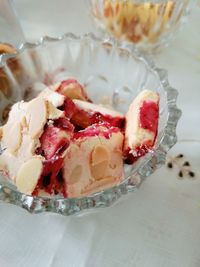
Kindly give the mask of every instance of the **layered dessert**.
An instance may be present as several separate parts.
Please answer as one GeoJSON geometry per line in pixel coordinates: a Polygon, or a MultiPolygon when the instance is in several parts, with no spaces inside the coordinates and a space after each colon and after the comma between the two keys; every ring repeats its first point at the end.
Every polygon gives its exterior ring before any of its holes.
{"type": "MultiPolygon", "coordinates": [[[[9,98],[11,96],[12,92],[11,86],[9,80],[6,73],[3,68],[2,66],[0,69],[0,92],[7,98],[9,98]]],[[[10,69],[16,78],[17,77],[18,77],[20,73],[20,67],[19,63],[17,59],[16,59],[11,58],[7,60],[7,64],[10,69]]],[[[16,54],[17,50],[11,45],[10,44],[0,43],[0,55],[3,54],[16,54]]]]}
{"type": "MultiPolygon", "coordinates": [[[[0,121],[1,123],[5,123],[7,119],[9,111],[10,111],[11,103],[13,103],[13,99],[16,92],[17,91],[13,90],[13,85],[11,81],[10,75],[11,75],[13,80],[14,78],[19,84],[22,79],[22,67],[21,67],[19,59],[10,57],[11,54],[16,54],[17,50],[11,45],[6,43],[0,43],[0,56],[3,54],[9,54],[9,58],[6,61],[6,68],[2,65],[0,68],[0,96],[1,100],[0,113],[0,121]]],[[[21,92],[22,94],[23,96],[23,92],[21,92]]]]}
{"type": "Polygon", "coordinates": [[[105,29],[117,38],[119,38],[131,42],[135,43],[146,42],[153,43],[157,42],[161,35],[161,34],[169,31],[169,27],[174,27],[179,21],[188,3],[188,0],[184,1],[181,6],[177,8],[178,2],[173,0],[171,1],[154,2],[156,1],[145,1],[123,0],[102,0],[102,6],[99,5],[98,0],[95,6],[93,2],[93,13],[96,18],[103,24],[105,29]]]}
{"type": "Polygon", "coordinates": [[[16,53],[16,49],[11,45],[6,43],[0,43],[0,54],[15,54],[16,53]]]}
{"type": "Polygon", "coordinates": [[[47,87],[35,98],[28,102],[21,101],[12,106],[7,122],[0,130],[1,143],[0,170],[17,186],[18,190],[24,193],[36,196],[59,195],[70,198],[85,196],[105,189],[118,184],[124,179],[124,163],[133,164],[141,157],[153,149],[157,133],[159,114],[159,95],[152,91],[146,90],[140,93],[133,101],[126,115],[114,110],[92,103],[84,87],[76,79],[68,79],[52,86],[47,87]]]}

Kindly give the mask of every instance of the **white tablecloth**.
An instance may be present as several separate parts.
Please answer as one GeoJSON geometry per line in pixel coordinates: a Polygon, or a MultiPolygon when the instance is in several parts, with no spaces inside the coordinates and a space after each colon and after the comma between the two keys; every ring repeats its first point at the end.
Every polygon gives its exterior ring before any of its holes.
{"type": "MultiPolygon", "coordinates": [[[[188,179],[178,180],[176,171],[168,170],[165,166],[147,179],[138,192],[134,193],[127,199],[115,206],[100,212],[81,217],[65,217],[49,214],[31,215],[19,208],[2,203],[0,205],[0,267],[36,267],[41,266],[46,267],[113,267],[200,267],[200,149],[200,110],[199,106],[200,96],[200,10],[194,10],[189,22],[170,47],[161,54],[156,56],[155,60],[159,66],[168,69],[170,82],[175,88],[179,89],[180,94],[178,103],[184,113],[178,128],[178,134],[181,142],[176,145],[170,154],[184,153],[191,162],[196,173],[196,179],[188,179]]],[[[36,39],[42,35],[59,35],[68,31],[79,33],[93,31],[84,0],[60,0],[56,1],[50,0],[15,0],[22,24],[27,39],[31,40],[36,39]]]]}

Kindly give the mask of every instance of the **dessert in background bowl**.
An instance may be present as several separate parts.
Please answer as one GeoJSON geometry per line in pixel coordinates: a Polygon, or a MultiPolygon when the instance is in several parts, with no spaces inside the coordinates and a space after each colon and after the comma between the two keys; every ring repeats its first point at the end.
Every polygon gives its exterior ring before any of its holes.
{"type": "MultiPolygon", "coordinates": [[[[17,49],[10,44],[6,43],[0,43],[0,57],[6,54],[8,58],[4,67],[0,66],[0,95],[2,108],[3,110],[0,115],[0,121],[2,122],[6,122],[11,106],[12,99],[11,101],[11,99],[14,95],[13,87],[13,83],[11,79],[10,80],[10,75],[8,75],[6,69],[6,65],[10,70],[11,72],[13,77],[13,81],[20,84],[23,78],[22,75],[25,75],[25,70],[20,69],[22,68],[19,61],[15,58],[11,57],[15,54],[17,54],[17,49]]],[[[21,97],[25,97],[25,92],[21,92],[21,97]]]]}
{"type": "MultiPolygon", "coordinates": [[[[16,59],[20,64],[23,78],[20,83],[15,80],[11,69],[6,63],[9,58],[6,54],[2,59],[3,69],[9,77],[13,86],[9,104],[13,104],[7,122],[1,129],[1,167],[3,171],[0,177],[0,199],[5,200],[22,207],[31,212],[51,211],[65,215],[69,215],[93,208],[109,206],[123,195],[135,190],[143,180],[164,163],[167,151],[176,143],[176,125],[181,113],[176,106],[177,91],[169,86],[165,71],[157,68],[141,54],[133,50],[131,45],[125,49],[114,43],[101,40],[92,35],[78,37],[71,34],[67,34],[61,38],[57,39],[47,37],[36,44],[25,44],[19,53],[11,58],[16,59]],[[29,93],[25,100],[23,96],[27,89],[29,93]],[[107,105],[102,105],[107,98],[107,105]]],[[[4,102],[0,101],[0,108],[1,114],[4,110],[4,102]]]]}
{"type": "Polygon", "coordinates": [[[90,0],[91,5],[92,15],[95,19],[97,26],[107,32],[112,36],[120,40],[132,43],[138,48],[147,52],[151,52],[161,47],[166,46],[178,27],[185,18],[188,13],[190,1],[186,0],[182,1],[178,0],[163,0],[151,1],[129,0],[90,0]]]}

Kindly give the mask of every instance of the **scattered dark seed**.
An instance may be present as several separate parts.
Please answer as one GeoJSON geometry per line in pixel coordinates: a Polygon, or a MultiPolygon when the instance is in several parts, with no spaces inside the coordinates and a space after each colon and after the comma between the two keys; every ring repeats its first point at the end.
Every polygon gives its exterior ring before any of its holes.
{"type": "Polygon", "coordinates": [[[192,171],[191,171],[188,173],[190,177],[195,177],[195,173],[192,171]]]}
{"type": "Polygon", "coordinates": [[[180,176],[178,177],[183,177],[183,172],[181,170],[178,175],[180,176]]]}
{"type": "Polygon", "coordinates": [[[168,168],[173,168],[173,164],[170,162],[167,164],[168,168]]]}
{"type": "Polygon", "coordinates": [[[178,158],[183,158],[185,156],[183,154],[179,154],[175,157],[178,158]]]}
{"type": "Polygon", "coordinates": [[[187,161],[186,160],[183,164],[183,166],[190,166],[190,163],[187,161]]]}

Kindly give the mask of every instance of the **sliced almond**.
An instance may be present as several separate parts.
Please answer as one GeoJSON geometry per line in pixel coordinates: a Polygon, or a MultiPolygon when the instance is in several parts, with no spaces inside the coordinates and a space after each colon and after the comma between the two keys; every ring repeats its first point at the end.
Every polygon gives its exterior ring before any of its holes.
{"type": "Polygon", "coordinates": [[[108,168],[109,162],[110,161],[105,161],[107,160],[103,161],[95,165],[91,165],[90,168],[91,173],[92,177],[96,180],[100,180],[104,178],[106,174],[108,168]]]}
{"type": "Polygon", "coordinates": [[[54,120],[64,116],[64,112],[56,108],[51,102],[47,101],[47,107],[48,115],[48,119],[50,119],[54,120]]]}
{"type": "Polygon", "coordinates": [[[18,121],[22,121],[22,118],[25,117],[27,104],[26,102],[20,101],[22,102],[18,102],[14,104],[11,108],[10,113],[9,111],[8,123],[14,123],[18,121]]]}
{"type": "Polygon", "coordinates": [[[105,175],[109,164],[110,158],[110,153],[106,146],[102,145],[98,144],[100,145],[96,145],[91,154],[91,164],[90,169],[92,177],[96,180],[98,180],[102,179],[105,175]]]}
{"type": "Polygon", "coordinates": [[[89,195],[93,193],[107,188],[113,186],[118,183],[119,180],[117,178],[110,176],[108,177],[106,177],[100,180],[94,182],[89,185],[82,190],[81,194],[82,196],[85,195],[89,195]]]}
{"type": "Polygon", "coordinates": [[[17,174],[16,181],[16,185],[17,187],[22,193],[31,194],[34,190],[37,184],[39,179],[42,172],[42,167],[43,167],[41,158],[39,157],[34,157],[36,158],[32,158],[23,164],[19,170],[17,174]]]}
{"type": "Polygon", "coordinates": [[[40,146],[40,143],[38,139],[32,139],[31,136],[26,133],[23,133],[23,135],[21,145],[18,151],[18,157],[24,160],[25,161],[29,159],[34,155],[37,148],[38,147],[40,146]]]}
{"type": "Polygon", "coordinates": [[[93,166],[105,161],[109,161],[110,159],[110,153],[108,149],[105,145],[96,145],[93,151],[92,152],[91,159],[91,163],[93,166]]]}
{"type": "Polygon", "coordinates": [[[27,110],[27,117],[26,117],[28,125],[28,131],[32,138],[35,138],[40,136],[42,132],[44,126],[47,120],[47,109],[45,100],[39,97],[37,97],[28,103],[27,110]]]}
{"type": "Polygon", "coordinates": [[[83,167],[81,165],[77,165],[72,171],[68,179],[68,182],[67,183],[71,185],[77,183],[80,179],[83,172],[83,167]]]}
{"type": "Polygon", "coordinates": [[[53,91],[54,90],[52,90],[48,88],[46,88],[46,89],[42,91],[39,95],[39,97],[40,97],[49,101],[50,102],[56,107],[62,106],[64,104],[65,96],[53,91]]]}
{"type": "Polygon", "coordinates": [[[82,89],[79,85],[75,83],[76,84],[71,83],[73,84],[70,84],[65,87],[61,90],[60,89],[60,93],[61,93],[66,96],[70,98],[70,99],[74,99],[85,100],[86,98],[83,93],[82,90],[82,89]]]}
{"type": "Polygon", "coordinates": [[[4,147],[8,148],[10,152],[15,153],[19,148],[21,144],[22,138],[22,127],[20,123],[18,122],[14,122],[16,123],[7,123],[3,128],[2,142],[4,147]]]}
{"type": "Polygon", "coordinates": [[[21,120],[21,124],[23,128],[28,128],[28,126],[27,121],[25,116],[23,116],[21,120]]]}

